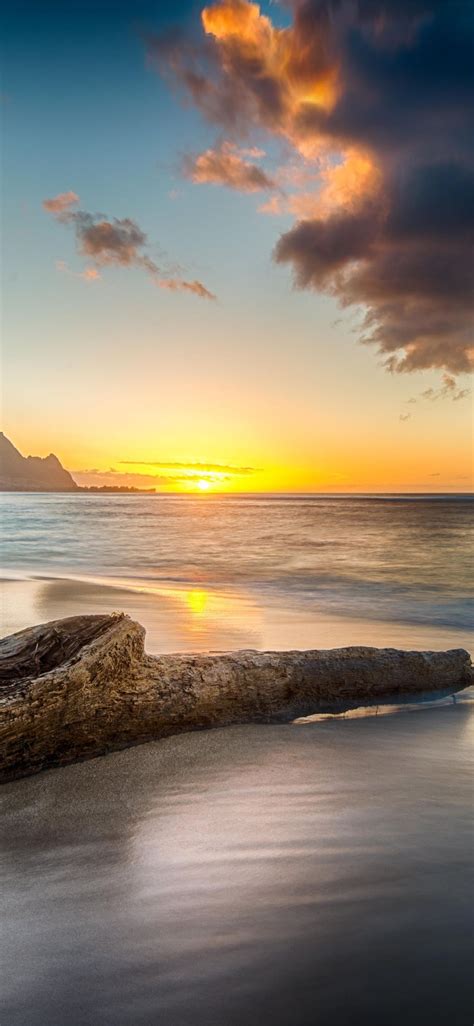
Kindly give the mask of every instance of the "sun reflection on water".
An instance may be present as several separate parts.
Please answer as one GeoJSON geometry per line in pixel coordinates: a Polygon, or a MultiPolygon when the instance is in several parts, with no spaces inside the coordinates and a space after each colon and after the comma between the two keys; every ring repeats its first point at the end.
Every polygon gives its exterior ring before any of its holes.
{"type": "Polygon", "coordinates": [[[204,589],[192,589],[185,593],[187,603],[189,608],[192,613],[198,616],[201,616],[205,614],[208,605],[209,595],[204,589]]]}

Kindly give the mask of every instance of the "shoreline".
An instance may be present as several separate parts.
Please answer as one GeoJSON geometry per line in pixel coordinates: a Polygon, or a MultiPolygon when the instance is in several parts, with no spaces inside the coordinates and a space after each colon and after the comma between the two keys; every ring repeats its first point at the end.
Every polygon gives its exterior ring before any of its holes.
{"type": "Polygon", "coordinates": [[[146,627],[148,649],[152,655],[181,652],[236,651],[243,648],[282,649],[332,648],[353,645],[439,650],[462,647],[474,654],[471,629],[451,624],[347,614],[326,608],[299,594],[271,593],[269,589],[252,589],[235,585],[223,586],[205,581],[171,582],[143,578],[103,577],[45,568],[24,569],[10,568],[0,575],[0,636],[6,636],[36,624],[73,615],[87,615],[91,613],[113,613],[119,608],[146,627]]]}

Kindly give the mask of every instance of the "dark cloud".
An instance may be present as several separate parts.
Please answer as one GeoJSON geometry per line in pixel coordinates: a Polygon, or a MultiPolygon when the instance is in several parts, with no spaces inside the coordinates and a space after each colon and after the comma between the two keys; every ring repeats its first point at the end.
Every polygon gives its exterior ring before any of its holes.
{"type": "Polygon", "coordinates": [[[185,90],[191,101],[235,143],[258,129],[276,136],[317,166],[323,153],[327,161],[322,193],[315,192],[314,201],[289,205],[301,218],[276,244],[275,259],[292,267],[297,286],[333,294],[342,305],[366,308],[362,340],[377,347],[391,372],[439,368],[456,375],[472,367],[472,337],[474,189],[474,146],[473,5],[459,0],[292,0],[293,24],[279,30],[257,5],[243,0],[221,0],[203,10],[201,36],[195,39],[177,34],[147,40],[150,59],[185,90]]]}
{"type": "Polygon", "coordinates": [[[321,131],[336,139],[364,145],[397,158],[401,153],[411,159],[414,143],[425,156],[437,158],[445,152],[440,144],[439,133],[450,141],[450,150],[460,154],[470,145],[460,130],[461,124],[472,126],[472,102],[474,91],[472,75],[472,5],[464,0],[425,0],[419,3],[408,0],[378,0],[372,3],[356,2],[350,6],[338,0],[309,0],[294,4],[297,35],[305,26],[306,32],[321,33],[325,53],[332,54],[342,85],[336,103],[327,111],[316,110],[312,104],[303,104],[298,113],[300,128],[307,132],[321,131]]]}
{"type": "Polygon", "coordinates": [[[137,267],[142,269],[150,276],[157,287],[174,291],[190,291],[201,298],[215,299],[214,295],[199,281],[188,281],[179,277],[170,277],[170,272],[161,268],[146,254],[147,236],[131,218],[108,218],[102,214],[94,214],[81,210],[75,210],[80,198],[73,192],[68,192],[43,201],[43,208],[55,217],[60,223],[74,227],[79,252],[99,267],[113,266],[120,267],[137,267]]]}

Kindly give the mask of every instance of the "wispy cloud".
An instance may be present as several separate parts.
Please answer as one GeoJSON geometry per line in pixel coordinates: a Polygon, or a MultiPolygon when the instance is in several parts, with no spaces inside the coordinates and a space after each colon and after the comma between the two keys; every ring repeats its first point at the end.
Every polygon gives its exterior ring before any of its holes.
{"type": "Polygon", "coordinates": [[[67,191],[69,192],[62,193],[53,198],[44,200],[42,205],[45,210],[55,215],[63,214],[72,208],[72,207],[79,202],[79,197],[74,191],[67,191]]]}
{"type": "Polygon", "coordinates": [[[160,469],[177,470],[175,471],[185,470],[191,475],[207,473],[214,473],[241,476],[254,474],[259,472],[260,468],[248,466],[237,466],[228,464],[197,462],[180,462],[161,460],[160,459],[148,460],[120,460],[119,464],[129,466],[156,467],[160,469]]]}
{"type": "Polygon", "coordinates": [[[470,388],[459,388],[456,379],[451,375],[447,374],[443,374],[442,380],[443,384],[441,388],[437,389],[430,388],[422,392],[419,398],[433,402],[434,401],[448,399],[455,402],[462,400],[472,394],[470,388]]]}
{"type": "Polygon", "coordinates": [[[140,488],[144,489],[165,487],[177,482],[177,479],[171,476],[159,474],[131,473],[122,473],[112,468],[105,470],[98,468],[87,468],[72,471],[72,475],[77,484],[81,486],[110,486],[140,488]]]}
{"type": "Polygon", "coordinates": [[[202,283],[197,280],[189,281],[177,278],[162,278],[155,281],[155,283],[159,288],[175,292],[178,291],[188,291],[196,295],[201,298],[215,300],[216,296],[205,287],[202,283]]]}
{"type": "Polygon", "coordinates": [[[101,278],[101,273],[96,267],[86,267],[82,272],[76,272],[71,269],[65,261],[58,260],[55,263],[56,270],[76,278],[79,278],[89,283],[99,281],[101,278]]]}
{"type": "MultiPolygon", "coordinates": [[[[444,373],[442,376],[442,385],[438,388],[430,387],[422,391],[406,400],[406,405],[414,406],[418,404],[431,403],[448,400],[455,402],[461,401],[471,396],[471,390],[468,388],[463,388],[459,387],[457,380],[452,374],[444,373]]],[[[398,417],[402,421],[406,421],[411,417],[411,413],[403,413],[398,417]]]]}
{"type": "Polygon", "coordinates": [[[209,462],[193,462],[162,460],[145,460],[118,460],[117,465],[102,470],[96,467],[73,471],[73,475],[78,484],[99,486],[108,485],[126,486],[137,488],[181,488],[188,485],[194,487],[199,479],[204,479],[214,486],[224,485],[238,477],[244,477],[258,473],[260,468],[209,462]],[[121,470],[120,467],[140,468],[131,470],[121,470]]]}
{"type": "MultiPolygon", "coordinates": [[[[261,191],[273,190],[277,188],[276,182],[257,164],[250,162],[247,158],[249,150],[238,149],[234,144],[225,141],[214,148],[210,148],[200,154],[186,155],[182,165],[185,176],[195,183],[222,185],[234,190],[250,193],[261,191]]],[[[261,150],[251,150],[250,153],[264,155],[261,150]]]]}
{"type": "Polygon", "coordinates": [[[272,195],[257,207],[259,213],[267,214],[277,216],[286,212],[286,207],[284,199],[281,195],[272,195]]]}
{"type": "MultiPolygon", "coordinates": [[[[143,269],[150,277],[155,285],[160,288],[175,291],[186,291],[206,299],[215,299],[214,294],[198,281],[189,281],[175,275],[171,276],[169,269],[159,267],[146,253],[147,237],[135,221],[129,218],[108,218],[102,214],[92,214],[82,210],[74,209],[80,201],[76,193],[69,191],[43,201],[43,208],[62,224],[72,226],[75,232],[79,253],[94,263],[95,269],[105,267],[137,267],[143,269]]],[[[91,279],[94,275],[94,268],[86,268],[81,276],[91,279]]],[[[65,270],[66,264],[59,269],[65,270]]]]}
{"type": "Polygon", "coordinates": [[[421,401],[435,402],[441,400],[449,400],[457,402],[469,397],[471,394],[471,388],[460,388],[455,377],[445,372],[442,376],[442,386],[438,388],[431,387],[421,392],[416,396],[410,397],[407,401],[408,404],[415,404],[421,401]]]}

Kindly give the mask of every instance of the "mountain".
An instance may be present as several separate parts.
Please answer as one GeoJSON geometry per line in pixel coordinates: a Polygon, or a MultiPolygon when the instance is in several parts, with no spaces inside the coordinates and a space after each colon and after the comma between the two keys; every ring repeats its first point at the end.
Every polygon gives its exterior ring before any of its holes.
{"type": "Polygon", "coordinates": [[[52,454],[44,458],[29,456],[25,459],[4,434],[0,431],[0,491],[33,491],[42,492],[79,490],[77,485],[68,471],[64,469],[56,456],[52,454]]]}

